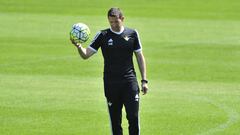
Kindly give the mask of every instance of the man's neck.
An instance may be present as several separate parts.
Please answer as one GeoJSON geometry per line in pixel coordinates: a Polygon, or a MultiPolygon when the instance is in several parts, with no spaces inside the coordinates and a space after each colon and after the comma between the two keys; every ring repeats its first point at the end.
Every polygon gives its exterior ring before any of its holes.
{"type": "Polygon", "coordinates": [[[120,29],[120,31],[116,32],[118,31],[114,31],[110,26],[110,30],[114,33],[119,35],[124,31],[124,27],[123,25],[120,29]]]}

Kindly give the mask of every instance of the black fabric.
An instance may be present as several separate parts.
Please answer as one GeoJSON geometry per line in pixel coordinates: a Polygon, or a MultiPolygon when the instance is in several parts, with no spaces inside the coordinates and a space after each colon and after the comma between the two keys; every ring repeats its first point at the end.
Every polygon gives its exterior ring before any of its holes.
{"type": "Polygon", "coordinates": [[[113,135],[122,135],[122,129],[121,125],[122,121],[122,109],[124,105],[126,112],[129,125],[129,135],[139,135],[140,130],[139,123],[139,90],[138,83],[135,81],[131,81],[133,82],[117,83],[118,82],[112,83],[106,83],[105,81],[104,85],[105,95],[107,99],[110,116],[112,127],[113,135]]]}
{"type": "Polygon", "coordinates": [[[123,32],[121,34],[117,34],[113,33],[110,29],[103,30],[99,33],[98,33],[93,41],[90,45],[90,47],[91,47],[97,51],[100,47],[101,47],[103,58],[104,56],[104,76],[105,80],[117,81],[126,80],[134,80],[136,77],[132,58],[133,56],[133,52],[142,48],[136,31],[128,28],[125,28],[123,32]]]}
{"type": "Polygon", "coordinates": [[[123,134],[121,125],[122,121],[122,110],[123,106],[125,107],[128,121],[129,123],[129,135],[139,135],[139,121],[138,117],[139,109],[139,87],[137,81],[133,63],[133,52],[141,49],[141,44],[138,35],[136,31],[128,28],[125,28],[121,34],[117,34],[113,32],[109,29],[103,30],[99,33],[96,36],[90,45],[90,47],[96,51],[101,47],[102,53],[104,60],[104,90],[108,105],[111,120],[113,135],[121,135],[123,134]]]}

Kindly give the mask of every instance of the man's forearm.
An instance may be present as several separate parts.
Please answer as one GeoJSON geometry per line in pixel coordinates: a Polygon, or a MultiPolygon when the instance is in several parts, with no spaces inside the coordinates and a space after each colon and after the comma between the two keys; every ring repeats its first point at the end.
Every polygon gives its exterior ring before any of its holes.
{"type": "Polygon", "coordinates": [[[143,55],[144,54],[139,54],[141,55],[137,56],[137,60],[138,64],[142,79],[145,80],[147,79],[146,70],[146,66],[145,59],[143,55]]]}
{"type": "Polygon", "coordinates": [[[143,56],[142,59],[140,63],[142,64],[140,64],[140,68],[141,72],[140,70],[141,74],[143,80],[147,80],[146,71],[146,66],[145,59],[143,56]]]}
{"type": "Polygon", "coordinates": [[[88,58],[86,54],[86,49],[80,45],[77,46],[77,47],[79,54],[80,55],[82,59],[87,59],[88,58]]]}

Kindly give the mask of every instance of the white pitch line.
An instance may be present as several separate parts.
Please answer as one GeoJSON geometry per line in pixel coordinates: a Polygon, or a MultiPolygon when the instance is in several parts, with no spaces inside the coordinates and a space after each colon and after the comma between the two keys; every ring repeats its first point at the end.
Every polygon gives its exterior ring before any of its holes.
{"type": "Polygon", "coordinates": [[[201,133],[196,134],[199,135],[209,135],[219,132],[224,131],[224,130],[237,122],[239,118],[239,116],[238,112],[231,108],[223,104],[221,104],[217,102],[206,97],[197,97],[194,99],[199,99],[203,101],[205,101],[213,105],[222,110],[226,113],[227,113],[228,116],[228,120],[224,123],[220,124],[215,127],[208,129],[208,130],[201,133]]]}

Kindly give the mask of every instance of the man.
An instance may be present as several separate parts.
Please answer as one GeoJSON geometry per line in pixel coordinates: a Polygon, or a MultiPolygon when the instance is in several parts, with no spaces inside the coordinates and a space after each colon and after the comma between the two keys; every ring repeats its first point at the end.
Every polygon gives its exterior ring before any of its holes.
{"type": "Polygon", "coordinates": [[[100,31],[95,37],[90,45],[86,48],[82,47],[82,45],[78,44],[73,41],[72,42],[77,48],[80,55],[83,59],[87,59],[97,52],[100,47],[101,47],[103,58],[104,56],[104,90],[107,101],[110,116],[112,132],[113,135],[122,135],[122,129],[121,125],[122,119],[122,109],[124,104],[126,112],[129,125],[129,135],[140,135],[139,112],[139,89],[133,64],[133,52],[135,53],[142,78],[141,83],[143,95],[147,94],[148,88],[146,74],[146,67],[144,55],[143,56],[140,40],[137,31],[127,28],[123,26],[124,17],[121,10],[118,8],[111,8],[108,12],[108,20],[110,24],[110,28],[100,31]]]}

